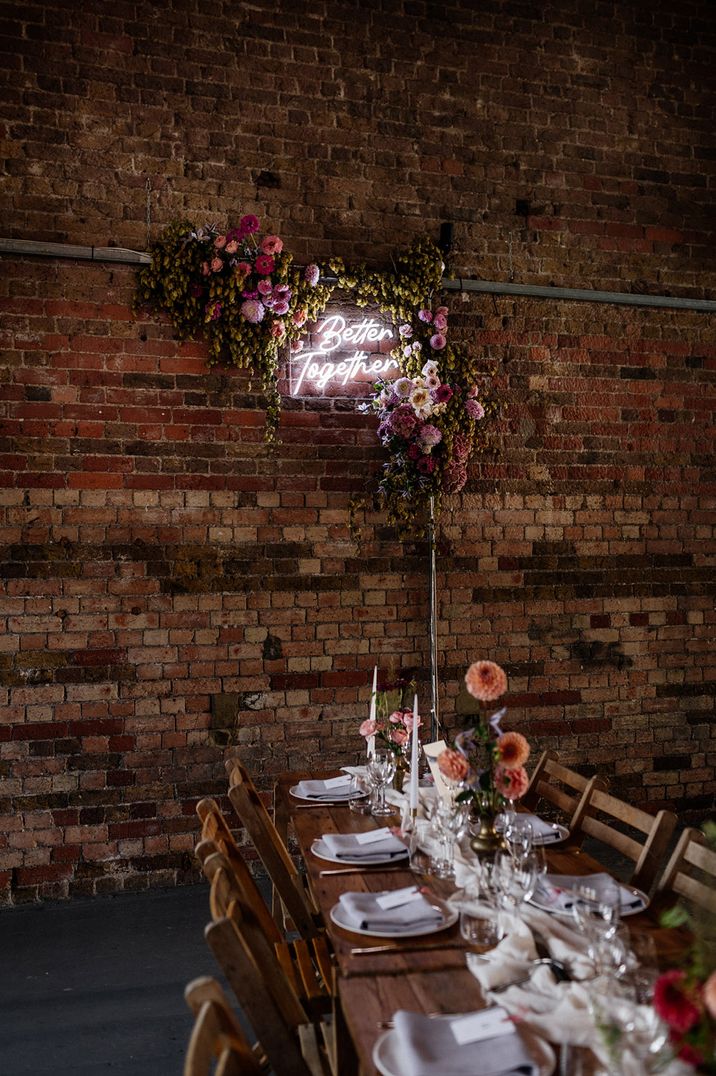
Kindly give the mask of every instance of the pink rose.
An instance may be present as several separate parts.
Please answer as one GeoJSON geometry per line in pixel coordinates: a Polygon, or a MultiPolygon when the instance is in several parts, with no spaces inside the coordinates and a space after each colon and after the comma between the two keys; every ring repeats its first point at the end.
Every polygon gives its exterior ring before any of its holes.
{"type": "Polygon", "coordinates": [[[418,313],[418,317],[420,321],[427,324],[431,323],[433,319],[433,315],[429,309],[423,308],[418,313]]]}
{"type": "MultiPolygon", "coordinates": [[[[412,732],[414,727],[414,716],[412,710],[406,710],[403,715],[403,722],[408,732],[412,732]]],[[[419,728],[423,725],[422,719],[419,714],[415,723],[415,728],[419,728]]]]}
{"type": "Polygon", "coordinates": [[[377,730],[377,721],[370,719],[366,719],[361,724],[359,728],[359,733],[366,738],[375,735],[377,730]]]}
{"type": "Polygon", "coordinates": [[[397,728],[391,731],[390,738],[392,742],[399,746],[403,746],[409,739],[408,734],[405,730],[397,728]]]}
{"type": "Polygon", "coordinates": [[[289,304],[286,300],[282,300],[278,302],[275,302],[273,308],[275,313],[279,315],[283,315],[287,313],[289,309],[289,304]]]}
{"type": "Polygon", "coordinates": [[[252,266],[248,263],[244,261],[237,263],[234,269],[235,277],[241,280],[245,279],[252,271],[252,266]]]}
{"type": "Polygon", "coordinates": [[[297,327],[301,327],[305,324],[307,317],[307,313],[305,308],[300,308],[295,311],[293,318],[293,322],[297,327]]]}
{"type": "Polygon", "coordinates": [[[435,350],[441,350],[445,348],[446,344],[446,337],[441,333],[435,333],[430,339],[430,343],[431,347],[435,350]]]}
{"type": "Polygon", "coordinates": [[[302,350],[304,346],[304,340],[294,340],[291,345],[291,350],[294,352],[298,352],[302,350]]]}
{"type": "Polygon", "coordinates": [[[390,723],[395,724],[403,724],[404,714],[402,710],[396,710],[390,714],[388,719],[390,723]]]}
{"type": "Polygon", "coordinates": [[[265,279],[263,279],[258,282],[257,289],[259,293],[263,296],[271,295],[273,291],[272,287],[271,282],[265,279]]]}
{"type": "Polygon", "coordinates": [[[214,241],[214,245],[216,249],[223,249],[226,245],[227,239],[225,235],[221,235],[216,237],[214,241]]]}
{"type": "Polygon", "coordinates": [[[284,321],[280,319],[273,322],[271,328],[271,335],[273,338],[280,339],[285,335],[286,329],[284,321]]]}
{"type": "Polygon", "coordinates": [[[442,332],[447,329],[448,322],[446,316],[442,314],[436,314],[433,320],[433,326],[438,332],[442,332]]]}
{"type": "Polygon", "coordinates": [[[316,286],[320,277],[320,271],[318,265],[312,263],[307,266],[304,271],[304,280],[311,286],[316,286]]]}
{"type": "Polygon", "coordinates": [[[222,259],[216,256],[211,263],[211,271],[215,273],[220,272],[224,264],[222,259]]]}
{"type": "Polygon", "coordinates": [[[206,261],[202,263],[201,269],[202,275],[207,276],[210,274],[211,270],[210,264],[206,261]]]}
{"type": "Polygon", "coordinates": [[[225,249],[227,253],[231,255],[235,253],[238,249],[238,243],[234,240],[230,240],[226,245],[225,249]]]}
{"type": "Polygon", "coordinates": [[[449,312],[449,307],[442,305],[437,307],[435,313],[438,315],[448,316],[449,312]]]}
{"type": "Polygon", "coordinates": [[[276,235],[270,235],[265,237],[261,242],[260,247],[264,254],[269,255],[280,254],[283,249],[283,241],[276,235]]]}

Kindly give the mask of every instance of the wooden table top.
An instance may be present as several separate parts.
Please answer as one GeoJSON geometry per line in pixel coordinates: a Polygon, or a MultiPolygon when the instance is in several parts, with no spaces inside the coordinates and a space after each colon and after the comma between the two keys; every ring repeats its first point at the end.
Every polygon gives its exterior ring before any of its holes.
{"type": "MultiPolygon", "coordinates": [[[[382,868],[355,868],[349,873],[321,876],[321,872],[341,869],[340,865],[320,859],[311,852],[312,843],[326,832],[355,833],[399,823],[399,815],[385,820],[352,812],[347,805],[302,804],[288,792],[297,775],[286,775],[277,781],[275,803],[278,829],[291,825],[304,862],[311,891],[322,915],[336,958],[338,986],[345,1021],[359,1057],[361,1073],[376,1074],[371,1058],[374,1043],[382,1031],[380,1024],[388,1021],[398,1008],[427,1012],[460,1012],[483,1008],[486,1003],[478,983],[466,967],[465,955],[469,948],[460,936],[458,925],[434,934],[400,941],[354,933],[334,925],[329,914],[342,892],[391,890],[415,883],[415,877],[407,866],[382,868]],[[355,954],[352,950],[384,945],[391,950],[377,954],[355,954]]],[[[658,912],[652,907],[628,919],[629,929],[653,932],[662,965],[669,966],[683,956],[685,941],[684,931],[667,930],[658,925],[658,912]]],[[[544,847],[550,871],[566,874],[588,874],[605,869],[593,858],[570,844],[544,847]]],[[[428,887],[436,896],[446,898],[456,891],[452,882],[429,878],[428,887]]]]}

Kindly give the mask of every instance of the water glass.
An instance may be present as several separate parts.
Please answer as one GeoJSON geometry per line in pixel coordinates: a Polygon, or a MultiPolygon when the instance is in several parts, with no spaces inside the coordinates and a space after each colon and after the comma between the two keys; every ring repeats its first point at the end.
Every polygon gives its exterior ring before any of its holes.
{"type": "Polygon", "coordinates": [[[373,787],[370,779],[367,773],[352,775],[350,792],[349,805],[350,810],[359,814],[370,814],[372,809],[372,799],[373,787]]]}
{"type": "Polygon", "coordinates": [[[499,890],[499,898],[500,904],[505,910],[516,911],[518,907],[532,896],[537,882],[538,872],[538,867],[536,858],[529,854],[518,859],[514,858],[510,853],[498,852],[495,858],[495,863],[493,869],[493,878],[499,890]]]}
{"type": "Polygon", "coordinates": [[[408,841],[409,860],[410,870],[417,874],[428,876],[431,872],[431,856],[425,848],[425,843],[429,838],[430,823],[424,819],[415,819],[411,823],[409,828],[403,831],[408,841]]]}
{"type": "Polygon", "coordinates": [[[392,752],[382,751],[376,751],[370,758],[368,764],[368,774],[375,789],[375,799],[370,811],[373,816],[382,817],[395,813],[392,807],[386,803],[385,793],[386,787],[394,776],[396,767],[395,758],[392,752]]]}
{"type": "Polygon", "coordinates": [[[439,846],[439,854],[433,858],[432,870],[436,877],[447,879],[454,878],[455,874],[453,862],[455,842],[465,833],[468,824],[469,812],[468,806],[464,804],[454,804],[448,801],[441,801],[438,805],[432,820],[432,829],[439,846]]]}
{"type": "Polygon", "coordinates": [[[485,949],[494,947],[500,939],[495,916],[483,917],[472,914],[467,908],[460,911],[460,932],[462,937],[469,945],[485,949]]]}

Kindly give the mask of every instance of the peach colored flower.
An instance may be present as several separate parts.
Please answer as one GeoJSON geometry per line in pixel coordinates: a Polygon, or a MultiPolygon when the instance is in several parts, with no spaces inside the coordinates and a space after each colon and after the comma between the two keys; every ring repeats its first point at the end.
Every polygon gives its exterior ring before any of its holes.
{"type": "Polygon", "coordinates": [[[403,746],[408,740],[408,733],[403,729],[396,728],[391,731],[390,738],[392,742],[399,746],[403,746]]]}
{"type": "MultiPolygon", "coordinates": [[[[413,730],[413,712],[409,710],[404,711],[402,720],[405,727],[409,732],[413,730]]],[[[422,718],[418,715],[415,727],[419,728],[423,726],[422,718]]]]}
{"type": "Polygon", "coordinates": [[[375,735],[377,728],[377,723],[375,720],[367,719],[360,724],[359,731],[360,735],[367,737],[375,735]]]}
{"type": "Polygon", "coordinates": [[[439,768],[442,774],[450,780],[461,781],[465,779],[469,770],[468,762],[462,754],[457,751],[450,749],[445,749],[437,758],[439,768]]]}
{"type": "Polygon", "coordinates": [[[273,321],[271,328],[271,334],[272,338],[281,339],[285,334],[286,330],[284,321],[280,319],[273,321]]]}
{"type": "Polygon", "coordinates": [[[221,235],[216,237],[214,241],[214,245],[216,249],[221,249],[225,247],[227,242],[226,235],[221,235]]]}
{"type": "Polygon", "coordinates": [[[238,248],[238,244],[236,240],[230,240],[226,245],[225,249],[227,254],[233,254],[237,252],[238,248]]]}
{"type": "Polygon", "coordinates": [[[211,260],[211,269],[214,273],[218,272],[222,269],[224,264],[221,258],[216,257],[211,260]]]}
{"type": "Polygon", "coordinates": [[[260,245],[262,252],[267,255],[279,254],[283,249],[283,243],[279,236],[274,235],[270,235],[263,238],[260,245]]]}
{"type": "Polygon", "coordinates": [[[492,701],[500,697],[507,689],[507,677],[502,668],[494,662],[486,660],[473,663],[469,668],[465,676],[465,682],[469,693],[479,700],[484,701],[492,701]]]}
{"type": "Polygon", "coordinates": [[[509,799],[520,799],[525,793],[529,785],[529,778],[525,769],[521,767],[510,769],[498,764],[494,772],[494,786],[499,793],[509,799]]]}
{"type": "Polygon", "coordinates": [[[501,735],[497,742],[497,749],[500,763],[507,769],[515,769],[524,766],[530,754],[530,745],[524,736],[517,732],[509,732],[501,735]]]}
{"type": "Polygon", "coordinates": [[[705,983],[703,989],[703,998],[704,1004],[713,1019],[716,1020],[716,970],[710,976],[705,983]]]}

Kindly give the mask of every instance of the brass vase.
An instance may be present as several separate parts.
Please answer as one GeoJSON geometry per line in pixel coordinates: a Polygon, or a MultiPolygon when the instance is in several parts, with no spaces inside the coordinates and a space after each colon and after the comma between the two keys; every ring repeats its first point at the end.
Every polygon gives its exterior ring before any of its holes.
{"type": "Polygon", "coordinates": [[[402,754],[397,754],[396,759],[395,772],[392,783],[394,789],[402,794],[403,786],[405,778],[409,770],[409,766],[405,758],[402,754]]]}
{"type": "Polygon", "coordinates": [[[472,850],[477,855],[494,855],[498,850],[507,848],[502,835],[497,832],[495,826],[496,813],[484,810],[477,815],[479,826],[478,832],[470,839],[469,843],[472,850]]]}

